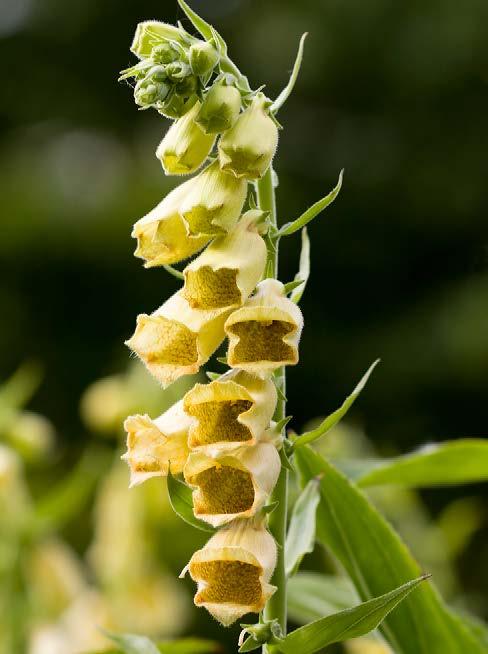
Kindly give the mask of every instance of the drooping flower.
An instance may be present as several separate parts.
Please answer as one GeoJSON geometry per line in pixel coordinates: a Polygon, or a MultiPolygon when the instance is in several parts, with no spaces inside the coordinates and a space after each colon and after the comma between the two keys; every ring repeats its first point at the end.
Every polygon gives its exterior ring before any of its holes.
{"type": "Polygon", "coordinates": [[[303,316],[297,305],[286,297],[283,283],[273,279],[266,279],[259,283],[256,293],[242,307],[231,314],[225,323],[225,330],[229,339],[228,358],[228,365],[259,374],[270,372],[284,365],[295,365],[298,361],[298,345],[303,325],[303,316]]]}
{"type": "Polygon", "coordinates": [[[213,457],[201,452],[192,452],[189,456],[183,472],[187,483],[193,488],[193,508],[195,516],[215,526],[219,526],[238,518],[248,518],[253,516],[267,501],[277,481],[280,470],[280,457],[274,445],[268,442],[262,442],[252,447],[242,448],[231,453],[217,454],[213,457]]]}
{"type": "Polygon", "coordinates": [[[156,156],[161,161],[164,171],[169,175],[182,175],[189,174],[197,170],[205,161],[213,147],[215,137],[205,133],[195,121],[200,108],[200,103],[196,103],[193,108],[172,124],[157,149],[156,156]]]}
{"type": "Polygon", "coordinates": [[[276,407],[277,395],[274,383],[269,379],[261,379],[244,371],[234,370],[208,384],[196,384],[183,398],[184,411],[195,419],[190,427],[188,443],[190,448],[212,454],[226,451],[245,446],[253,446],[264,437],[276,407]]]}
{"type": "Polygon", "coordinates": [[[220,165],[223,171],[231,173],[239,178],[256,179],[262,177],[268,168],[276,151],[278,143],[278,128],[266,110],[266,99],[263,93],[257,93],[251,104],[238,118],[233,127],[223,134],[218,145],[220,165]]]}
{"type": "Polygon", "coordinates": [[[184,269],[185,283],[183,295],[194,309],[212,309],[238,307],[247,299],[261,278],[265,268],[267,255],[266,244],[258,232],[258,222],[263,215],[262,211],[252,210],[245,213],[235,228],[228,234],[218,237],[194,260],[184,269]]]}
{"type": "Polygon", "coordinates": [[[218,82],[212,86],[205,96],[196,118],[197,123],[201,126],[204,131],[209,134],[215,134],[223,132],[229,129],[233,126],[239,115],[242,101],[240,91],[234,86],[225,84],[218,82]]]}
{"type": "Polygon", "coordinates": [[[231,310],[225,309],[206,311],[192,309],[180,291],[168,299],[160,308],[150,315],[142,314],[137,317],[137,325],[134,334],[126,343],[141,359],[149,370],[165,388],[181,376],[196,373],[214,352],[224,338],[224,323],[231,310]]]}
{"type": "Polygon", "coordinates": [[[147,415],[131,415],[124,421],[124,428],[127,433],[127,451],[122,458],[127,461],[130,469],[130,487],[135,486],[154,476],[167,476],[170,465],[173,474],[181,473],[189,455],[188,440],[188,431],[192,421],[183,409],[183,402],[179,401],[160,416],[153,420],[147,415]]]}
{"type": "Polygon", "coordinates": [[[210,74],[219,61],[219,54],[210,42],[198,41],[189,48],[189,61],[191,69],[194,75],[199,76],[204,76],[210,74]]]}
{"type": "Polygon", "coordinates": [[[277,548],[274,540],[262,523],[256,524],[252,521],[237,520],[216,533],[203,548],[194,554],[182,575],[188,570],[193,580],[197,582],[197,592],[194,599],[195,606],[204,606],[221,624],[228,626],[248,612],[258,612],[262,610],[266,602],[277,588],[269,583],[276,564],[277,548]]]}

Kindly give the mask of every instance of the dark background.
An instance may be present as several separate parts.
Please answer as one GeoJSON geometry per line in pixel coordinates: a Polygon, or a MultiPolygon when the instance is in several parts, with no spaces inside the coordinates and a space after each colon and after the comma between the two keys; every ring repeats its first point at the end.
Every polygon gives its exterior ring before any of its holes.
{"type": "MultiPolygon", "coordinates": [[[[281,221],[291,220],[335,185],[340,168],[345,168],[344,187],[337,201],[311,226],[312,276],[302,303],[306,323],[301,349],[301,365],[289,373],[289,397],[296,430],[310,418],[334,410],[376,356],[383,360],[352,415],[383,454],[403,452],[425,442],[485,434],[488,381],[488,230],[487,226],[488,4],[485,0],[414,0],[404,3],[381,0],[194,0],[192,6],[215,24],[228,42],[231,55],[256,87],[265,82],[269,96],[275,97],[287,80],[301,32],[309,31],[304,63],[295,92],[279,115],[283,128],[276,165],[280,180],[278,204],[281,221]]],[[[64,450],[81,448],[84,431],[77,413],[81,392],[96,378],[125,369],[129,355],[122,342],[132,333],[137,313],[153,311],[178,285],[160,269],[145,271],[132,254],[131,224],[158,203],[173,181],[165,179],[153,152],[168,125],[156,112],[137,112],[127,85],[117,83],[117,73],[134,60],[128,50],[136,23],[149,17],[172,22],[183,17],[173,1],[120,2],[91,0],[76,3],[53,0],[4,0],[0,6],[0,57],[4,64],[0,107],[2,123],[0,194],[2,209],[0,240],[0,374],[6,378],[23,359],[35,359],[43,364],[46,378],[32,405],[55,421],[64,450]]],[[[466,586],[481,589],[487,582],[488,537],[486,527],[474,539],[460,566],[466,586]]],[[[289,238],[282,247],[282,280],[293,279],[299,256],[299,236],[289,238]]],[[[424,494],[434,515],[448,500],[467,492],[461,489],[432,491],[424,494]]],[[[482,494],[482,486],[469,488],[469,494],[482,494]]]]}

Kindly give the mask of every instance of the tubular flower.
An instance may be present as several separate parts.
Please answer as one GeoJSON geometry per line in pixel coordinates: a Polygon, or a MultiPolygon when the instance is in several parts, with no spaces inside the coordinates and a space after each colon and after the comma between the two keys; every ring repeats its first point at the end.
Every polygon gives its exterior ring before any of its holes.
{"type": "Polygon", "coordinates": [[[262,610],[266,602],[277,588],[269,584],[276,563],[277,549],[274,540],[262,524],[257,525],[250,521],[237,520],[216,533],[203,548],[194,554],[182,575],[188,570],[193,580],[197,582],[197,592],[194,599],[195,606],[204,606],[221,624],[228,626],[248,612],[258,612],[262,610]]]}
{"type": "Polygon", "coordinates": [[[256,209],[245,213],[237,225],[229,234],[217,237],[199,256],[188,265],[184,271],[185,282],[183,294],[191,307],[198,309],[212,309],[238,307],[247,299],[261,278],[265,268],[267,255],[266,244],[258,232],[257,222],[264,214],[256,209]]]}
{"type": "Polygon", "coordinates": [[[274,383],[268,379],[263,380],[246,372],[233,370],[219,379],[208,384],[196,384],[183,398],[184,411],[195,420],[190,425],[188,443],[190,448],[212,454],[245,446],[252,446],[263,439],[265,431],[268,427],[276,406],[277,394],[274,383]]]}
{"type": "Polygon", "coordinates": [[[154,476],[167,476],[170,464],[172,473],[176,474],[182,472],[189,453],[188,441],[188,431],[192,421],[183,410],[183,402],[179,401],[159,417],[153,420],[147,415],[131,415],[124,421],[124,428],[127,433],[127,452],[121,457],[128,462],[130,470],[130,487],[135,486],[154,476]]]}
{"type": "Polygon", "coordinates": [[[196,103],[193,108],[172,124],[157,149],[156,156],[161,162],[165,173],[169,175],[182,175],[194,172],[204,163],[212,148],[215,140],[215,136],[206,134],[195,121],[200,108],[200,103],[196,103]]]}
{"type": "Polygon", "coordinates": [[[198,372],[201,365],[205,363],[224,339],[224,323],[230,311],[226,309],[202,311],[192,309],[180,291],[172,296],[158,309],[150,315],[142,314],[137,317],[137,325],[134,334],[126,343],[141,359],[149,370],[165,388],[181,376],[198,372]]]}
{"type": "Polygon", "coordinates": [[[180,43],[192,42],[196,42],[196,40],[180,28],[173,25],[158,21],[145,21],[138,24],[136,30],[130,50],[141,59],[151,55],[153,48],[172,41],[180,43]]]}
{"type": "Polygon", "coordinates": [[[174,263],[187,258],[203,248],[210,239],[210,235],[201,235],[197,236],[189,235],[186,225],[179,212],[179,208],[186,191],[186,184],[193,180],[189,181],[175,188],[152,210],[135,224],[131,235],[138,240],[135,256],[144,259],[146,268],[174,263]]]}
{"type": "Polygon", "coordinates": [[[257,93],[251,104],[239,117],[233,127],[224,133],[218,145],[220,164],[221,169],[226,172],[230,172],[238,178],[257,179],[263,176],[270,164],[277,148],[278,140],[278,128],[266,110],[266,97],[261,93],[257,93]]]}
{"type": "Polygon", "coordinates": [[[298,306],[286,297],[283,283],[273,279],[265,279],[258,285],[256,293],[247,301],[245,305],[231,314],[224,325],[229,341],[227,360],[229,365],[258,374],[270,372],[284,365],[295,365],[298,361],[298,345],[303,325],[303,316],[298,306]]]}
{"type": "Polygon", "coordinates": [[[183,471],[186,482],[194,488],[193,495],[194,512],[195,516],[217,527],[238,518],[248,518],[253,516],[267,501],[278,479],[281,464],[279,455],[273,443],[262,442],[251,448],[242,448],[230,454],[223,453],[212,457],[202,452],[191,452],[183,471]]]}
{"type": "Polygon", "coordinates": [[[241,108],[241,95],[238,89],[233,86],[227,86],[220,83],[216,83],[210,89],[205,97],[197,115],[196,120],[205,132],[209,134],[214,134],[226,131],[233,126],[239,115],[241,108]]]}

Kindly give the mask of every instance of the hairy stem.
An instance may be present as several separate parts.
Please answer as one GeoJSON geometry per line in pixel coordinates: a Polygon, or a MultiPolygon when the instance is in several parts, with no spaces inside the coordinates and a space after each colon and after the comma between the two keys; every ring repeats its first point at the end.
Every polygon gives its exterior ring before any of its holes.
{"type": "MultiPolygon", "coordinates": [[[[269,600],[264,610],[264,616],[266,620],[278,619],[284,633],[286,633],[287,613],[287,595],[284,551],[287,519],[287,502],[288,472],[286,468],[282,467],[280,475],[270,502],[278,502],[277,508],[269,515],[269,528],[278,545],[278,559],[272,582],[278,588],[269,600]]],[[[259,209],[270,212],[270,221],[273,226],[277,226],[275,191],[273,184],[273,175],[271,165],[263,178],[257,182],[257,189],[259,209]]],[[[286,390],[286,381],[285,368],[283,367],[275,372],[275,383],[279,391],[279,398],[273,419],[277,421],[282,420],[286,414],[286,402],[284,398],[286,390]]],[[[268,241],[268,275],[278,278],[278,239],[271,236],[268,241]]],[[[270,648],[262,650],[272,652],[274,648],[270,648]]]]}

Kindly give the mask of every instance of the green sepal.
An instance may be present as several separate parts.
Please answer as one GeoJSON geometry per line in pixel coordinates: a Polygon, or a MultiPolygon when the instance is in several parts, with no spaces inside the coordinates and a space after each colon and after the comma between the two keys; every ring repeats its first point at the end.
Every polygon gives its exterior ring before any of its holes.
{"type": "Polygon", "coordinates": [[[285,294],[287,295],[305,283],[305,279],[295,279],[294,281],[288,282],[284,284],[285,294]]]}
{"type": "Polygon", "coordinates": [[[226,55],[227,51],[227,47],[225,41],[215,29],[215,28],[198,15],[184,0],[178,0],[179,5],[193,25],[207,41],[211,41],[213,39],[215,43],[218,47],[221,54],[226,55]]]}
{"type": "MultiPolygon", "coordinates": [[[[281,464],[281,466],[291,472],[295,471],[294,470],[289,458],[289,456],[286,450],[285,446],[284,446],[280,448],[279,453],[281,464]]],[[[285,439],[284,444],[286,441],[285,439]]]]}
{"type": "Polygon", "coordinates": [[[316,520],[316,512],[318,504],[320,500],[320,493],[319,478],[313,478],[307,484],[298,497],[294,505],[286,538],[285,547],[285,570],[287,576],[291,576],[297,571],[304,556],[304,555],[313,551],[315,542],[316,520]]]}
{"type": "Polygon", "coordinates": [[[222,376],[221,373],[218,373],[210,371],[206,371],[206,375],[210,381],[214,381],[218,379],[222,376]]]}
{"type": "Polygon", "coordinates": [[[211,526],[195,517],[193,510],[192,493],[191,489],[184,483],[175,478],[172,474],[170,470],[168,470],[167,482],[168,494],[171,506],[176,514],[183,520],[192,526],[204,531],[213,533],[216,530],[211,526]]]}
{"type": "Polygon", "coordinates": [[[306,227],[304,227],[301,232],[301,248],[299,264],[299,270],[295,277],[296,280],[302,282],[291,295],[290,298],[294,303],[298,304],[303,296],[310,274],[310,241],[306,227]]]}
{"type": "Polygon", "coordinates": [[[163,268],[174,277],[179,280],[184,280],[184,275],[183,273],[172,266],[168,264],[163,264],[163,268]]]}
{"type": "Polygon", "coordinates": [[[286,86],[271,105],[270,110],[271,114],[275,113],[281,108],[288,98],[293,90],[299,73],[303,57],[303,53],[305,40],[309,33],[305,33],[300,37],[299,47],[291,74],[288,82],[286,86]]]}
{"type": "Polygon", "coordinates": [[[253,651],[267,644],[271,645],[280,643],[283,638],[283,633],[280,625],[277,619],[261,622],[254,624],[241,624],[242,630],[239,639],[239,653],[244,653],[253,651]],[[244,640],[247,633],[249,638],[244,640]]]}
{"type": "Polygon", "coordinates": [[[282,226],[279,232],[280,236],[290,235],[294,233],[305,226],[333,202],[341,190],[343,178],[344,169],[342,169],[339,176],[338,182],[331,192],[308,208],[300,217],[293,221],[282,226]]]}

